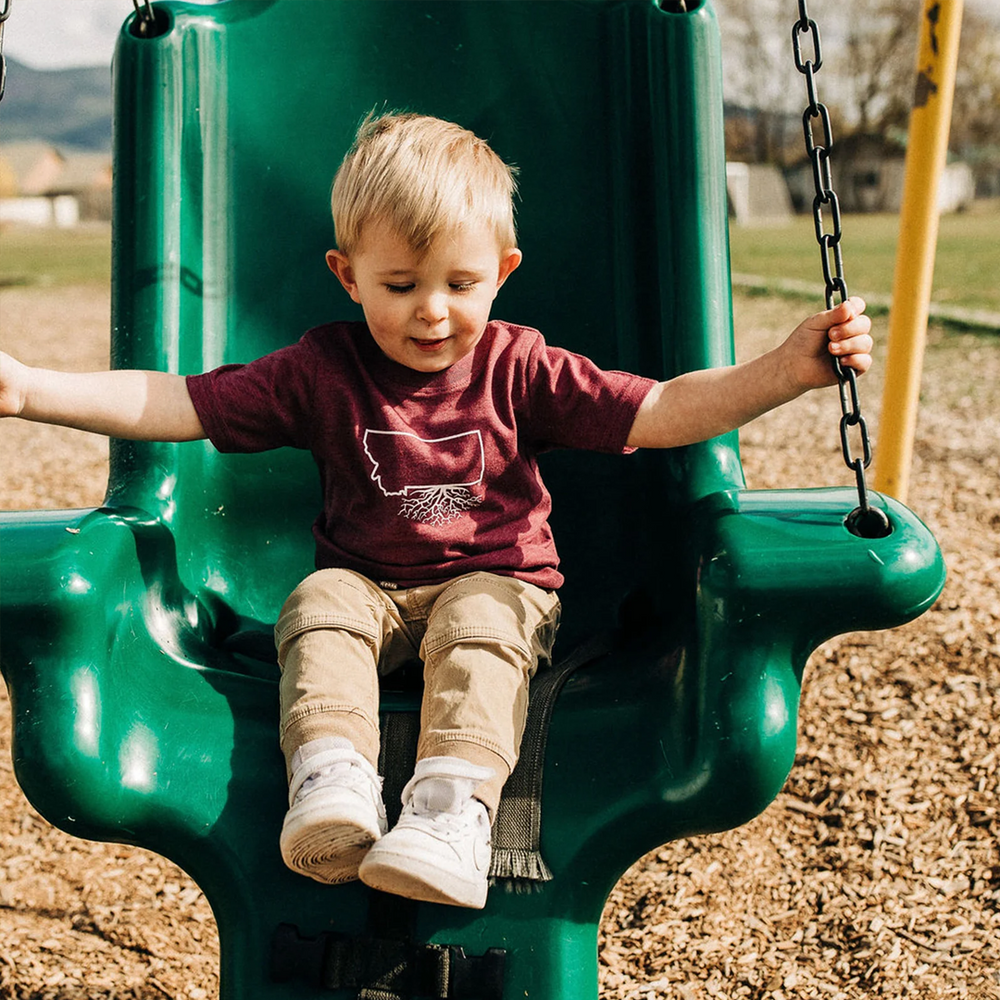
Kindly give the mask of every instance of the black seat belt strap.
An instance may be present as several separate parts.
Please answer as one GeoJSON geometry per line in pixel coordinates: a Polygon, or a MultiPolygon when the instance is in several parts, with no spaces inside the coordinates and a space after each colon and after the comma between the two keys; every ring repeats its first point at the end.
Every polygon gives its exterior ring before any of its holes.
{"type": "Polygon", "coordinates": [[[506,951],[492,948],[480,956],[468,956],[462,947],[451,945],[422,944],[381,938],[361,937],[353,938],[329,932],[304,938],[295,926],[284,924],[277,928],[272,940],[271,977],[278,982],[297,980],[328,990],[354,989],[358,991],[358,1000],[502,1000],[506,951]]]}

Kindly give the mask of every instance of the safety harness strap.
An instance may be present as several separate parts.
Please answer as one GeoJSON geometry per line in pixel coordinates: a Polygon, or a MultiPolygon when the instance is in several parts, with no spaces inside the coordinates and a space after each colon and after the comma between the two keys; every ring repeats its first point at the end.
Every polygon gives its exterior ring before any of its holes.
{"type": "Polygon", "coordinates": [[[468,956],[462,947],[450,945],[420,944],[395,939],[364,937],[353,938],[327,931],[314,937],[303,937],[295,926],[283,924],[277,928],[272,941],[271,976],[275,982],[302,981],[316,988],[331,990],[355,989],[360,1000],[502,1000],[506,952],[500,949],[491,949],[481,956],[468,956]]]}

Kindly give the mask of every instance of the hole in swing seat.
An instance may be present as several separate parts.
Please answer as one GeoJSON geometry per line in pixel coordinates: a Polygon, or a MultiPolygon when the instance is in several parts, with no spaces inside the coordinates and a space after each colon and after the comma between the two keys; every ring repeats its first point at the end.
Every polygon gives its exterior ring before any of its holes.
{"type": "Polygon", "coordinates": [[[135,14],[128,25],[128,32],[134,37],[147,40],[165,35],[171,30],[172,20],[168,12],[160,8],[152,8],[152,19],[147,18],[142,10],[135,14]]]}
{"type": "Polygon", "coordinates": [[[689,14],[694,12],[703,6],[704,0],[657,0],[657,5],[663,11],[667,13],[682,14],[689,14]]]}
{"type": "Polygon", "coordinates": [[[892,525],[888,517],[882,510],[870,507],[866,509],[859,507],[853,510],[846,518],[845,525],[852,534],[860,538],[871,539],[884,538],[891,534],[893,530],[892,525]]]}

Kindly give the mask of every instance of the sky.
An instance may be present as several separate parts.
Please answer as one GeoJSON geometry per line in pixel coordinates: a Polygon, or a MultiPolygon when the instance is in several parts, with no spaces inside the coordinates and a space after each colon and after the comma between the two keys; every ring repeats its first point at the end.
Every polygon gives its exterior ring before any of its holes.
{"type": "MultiPolygon", "coordinates": [[[[35,69],[59,69],[74,66],[110,65],[115,40],[121,25],[134,8],[132,0],[13,0],[10,17],[6,24],[3,38],[4,52],[11,57],[35,69]]],[[[997,0],[966,0],[967,8],[988,15],[998,14],[997,0]]],[[[812,10],[811,14],[819,20],[822,10],[812,10]]],[[[194,2],[213,2],[213,0],[194,0],[194,2]]],[[[793,0],[789,0],[790,8],[794,7],[793,0]]]]}
{"type": "Polygon", "coordinates": [[[81,66],[110,65],[116,39],[122,24],[135,9],[132,0],[13,0],[10,16],[5,26],[3,40],[4,54],[32,68],[46,70],[81,66]]]}

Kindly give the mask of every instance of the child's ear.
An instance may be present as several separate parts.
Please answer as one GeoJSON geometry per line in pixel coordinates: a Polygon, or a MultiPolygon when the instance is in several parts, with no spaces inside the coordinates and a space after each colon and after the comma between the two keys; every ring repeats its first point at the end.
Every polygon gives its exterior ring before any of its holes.
{"type": "Polygon", "coordinates": [[[520,265],[522,258],[522,254],[520,250],[516,248],[509,248],[501,252],[497,286],[497,291],[500,288],[512,272],[520,265]]]}
{"type": "Polygon", "coordinates": [[[357,284],[352,267],[348,258],[343,252],[332,248],[326,255],[326,260],[329,268],[337,277],[354,302],[360,303],[360,298],[358,293],[357,284]]]}

